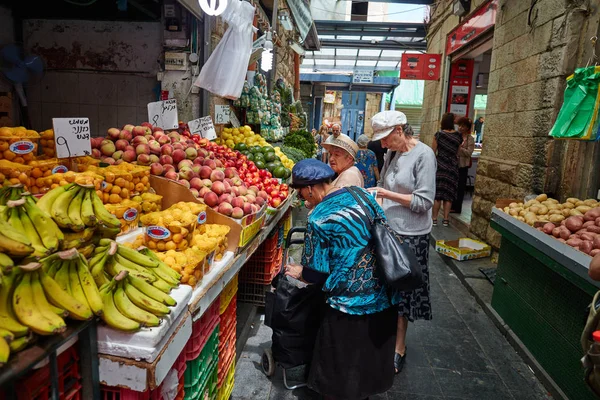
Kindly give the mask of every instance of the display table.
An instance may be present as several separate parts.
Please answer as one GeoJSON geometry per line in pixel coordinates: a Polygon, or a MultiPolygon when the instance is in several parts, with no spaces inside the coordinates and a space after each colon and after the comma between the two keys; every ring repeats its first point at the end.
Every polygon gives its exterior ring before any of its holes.
{"type": "Polygon", "coordinates": [[[496,280],[491,305],[567,396],[572,399],[596,399],[583,382],[583,371],[580,360],[583,355],[580,343],[580,338],[588,313],[587,308],[596,292],[600,287],[600,283],[591,280],[587,274],[591,257],[543,233],[497,209],[492,210],[491,226],[502,235],[496,280]]]}

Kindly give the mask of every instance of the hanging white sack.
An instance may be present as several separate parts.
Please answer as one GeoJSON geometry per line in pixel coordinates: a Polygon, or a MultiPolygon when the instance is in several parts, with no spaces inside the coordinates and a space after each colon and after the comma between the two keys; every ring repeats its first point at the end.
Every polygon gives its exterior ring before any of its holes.
{"type": "Polygon", "coordinates": [[[246,76],[247,68],[252,51],[253,39],[253,22],[255,9],[248,1],[232,0],[221,17],[228,24],[228,28],[221,40],[203,67],[194,85],[202,88],[222,97],[234,100],[240,97],[246,76]]]}

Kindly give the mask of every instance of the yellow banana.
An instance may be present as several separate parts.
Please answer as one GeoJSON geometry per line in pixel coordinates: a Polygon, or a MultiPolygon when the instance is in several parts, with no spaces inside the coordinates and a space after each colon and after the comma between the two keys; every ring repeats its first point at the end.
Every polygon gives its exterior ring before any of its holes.
{"type": "Polygon", "coordinates": [[[41,239],[45,247],[52,251],[59,250],[60,242],[64,240],[64,235],[63,233],[52,219],[48,216],[35,204],[31,204],[30,202],[26,201],[24,205],[24,209],[33,224],[41,239]]]}
{"type": "Polygon", "coordinates": [[[92,243],[90,243],[82,247],[79,247],[78,250],[80,254],[87,258],[93,254],[94,246],[92,243]]]}
{"type": "Polygon", "coordinates": [[[8,343],[4,338],[0,337],[0,367],[7,363],[10,356],[10,348],[8,343]]]}
{"type": "Polygon", "coordinates": [[[77,194],[79,190],[79,186],[77,186],[65,191],[59,195],[57,199],[53,203],[51,209],[51,215],[53,219],[59,227],[64,228],[69,228],[73,225],[73,221],[69,218],[68,212],[70,203],[74,199],[77,194]]]}
{"type": "Polygon", "coordinates": [[[133,303],[126,294],[123,288],[124,283],[120,282],[117,287],[113,295],[113,298],[117,309],[126,317],[138,322],[144,326],[154,327],[160,325],[160,319],[153,314],[148,312],[145,310],[140,308],[133,303]]]}
{"type": "Polygon", "coordinates": [[[94,280],[97,286],[97,287],[101,287],[107,281],[104,274],[104,267],[109,257],[110,256],[106,253],[102,254],[99,254],[100,257],[97,258],[95,257],[91,259],[89,264],[91,269],[91,273],[94,280]]]}
{"type": "Polygon", "coordinates": [[[138,271],[127,268],[120,264],[113,258],[105,264],[105,271],[109,273],[113,277],[117,275],[123,271],[127,271],[131,275],[132,275],[149,282],[154,282],[158,279],[155,276],[149,273],[143,272],[138,271]]]}
{"type": "Polygon", "coordinates": [[[0,287],[0,326],[5,329],[13,333],[15,337],[21,337],[29,333],[29,328],[19,322],[12,308],[12,297],[14,289],[14,283],[16,272],[13,271],[8,273],[3,277],[2,284],[0,287]]]}
{"type": "Polygon", "coordinates": [[[12,341],[9,345],[11,353],[16,353],[24,349],[33,339],[33,335],[26,335],[28,336],[23,336],[12,341]]]}
{"type": "Polygon", "coordinates": [[[84,292],[81,282],[80,283],[77,267],[77,261],[71,261],[68,266],[69,276],[69,282],[71,291],[71,295],[78,301],[86,305],[91,309],[84,292]]]}
{"type": "Polygon", "coordinates": [[[154,286],[141,279],[130,275],[127,279],[128,283],[135,287],[136,289],[152,299],[156,301],[164,304],[168,306],[175,306],[177,303],[172,297],[166,294],[154,286]]]}
{"type": "Polygon", "coordinates": [[[157,316],[162,316],[168,314],[171,310],[166,306],[151,298],[143,293],[137,289],[133,285],[127,284],[124,287],[125,292],[130,300],[137,306],[157,316]]]}
{"type": "Polygon", "coordinates": [[[53,278],[61,289],[67,293],[72,296],[71,291],[70,281],[69,274],[69,265],[70,263],[66,261],[63,261],[57,266],[56,273],[53,278]]]}
{"type": "Polygon", "coordinates": [[[77,267],[77,271],[79,276],[79,280],[83,289],[88,304],[90,308],[94,314],[99,316],[102,314],[103,304],[102,298],[100,296],[96,283],[91,275],[86,262],[84,258],[80,255],[80,262],[74,261],[77,267]]]}
{"type": "Polygon", "coordinates": [[[110,228],[120,228],[121,224],[117,217],[110,213],[102,203],[100,199],[94,190],[93,192],[90,192],[94,213],[100,223],[110,228]]]}
{"type": "Polygon", "coordinates": [[[43,212],[47,214],[47,216],[52,216],[52,207],[54,203],[58,198],[61,195],[67,191],[68,191],[75,185],[73,183],[60,187],[60,186],[53,189],[46,193],[36,204],[43,212]]]}
{"type": "Polygon", "coordinates": [[[118,244],[117,254],[122,257],[127,259],[133,263],[141,266],[147,268],[155,268],[158,266],[158,262],[147,256],[135,250],[126,247],[118,244]]]}
{"type": "Polygon", "coordinates": [[[14,266],[14,261],[7,255],[3,253],[0,253],[0,269],[4,272],[9,272],[14,266]]]}
{"type": "Polygon", "coordinates": [[[85,191],[83,188],[80,188],[75,196],[69,204],[69,207],[67,212],[72,224],[71,227],[72,230],[78,232],[84,230],[86,226],[83,221],[81,215],[81,207],[85,191]]]}
{"type": "Polygon", "coordinates": [[[19,210],[19,213],[22,224],[28,238],[31,239],[32,246],[35,250],[33,255],[38,257],[42,257],[49,254],[50,250],[44,246],[44,244],[31,220],[24,210],[19,210]]]}
{"type": "MultiPolygon", "coordinates": [[[[47,319],[50,323],[61,331],[66,330],[66,324],[62,318],[54,311],[55,307],[49,304],[40,281],[38,271],[34,271],[26,274],[30,275],[31,283],[31,290],[33,297],[34,303],[37,308],[43,317],[47,319]]],[[[62,309],[61,313],[65,311],[62,309]]]]}
{"type": "Polygon", "coordinates": [[[87,304],[84,304],[78,301],[60,287],[57,282],[48,275],[42,271],[40,271],[40,279],[46,295],[49,300],[54,304],[65,309],[71,318],[79,320],[87,320],[92,318],[93,314],[87,304]]]}
{"type": "Polygon", "coordinates": [[[91,195],[91,190],[87,189],[89,190],[85,190],[84,197],[81,206],[81,217],[84,224],[89,227],[94,227],[98,224],[98,220],[94,212],[91,195]]]}
{"type": "Polygon", "coordinates": [[[8,223],[16,230],[24,235],[26,235],[23,225],[20,218],[18,207],[14,207],[10,208],[6,208],[8,209],[8,223]]]}
{"type": "Polygon", "coordinates": [[[103,288],[102,294],[103,304],[103,311],[102,318],[108,326],[119,330],[128,331],[135,331],[140,328],[140,324],[137,322],[124,316],[116,307],[113,296],[114,288],[117,282],[114,280],[108,284],[106,288],[103,288]]]}
{"type": "Polygon", "coordinates": [[[1,328],[0,329],[0,338],[3,338],[8,343],[12,342],[15,338],[13,333],[5,329],[1,328]]]}
{"type": "Polygon", "coordinates": [[[13,309],[17,317],[22,324],[27,326],[34,332],[40,335],[50,335],[61,332],[61,328],[52,324],[49,320],[45,318],[35,304],[33,294],[31,283],[31,273],[24,273],[16,287],[12,298],[13,309]]]}
{"type": "Polygon", "coordinates": [[[29,239],[23,234],[12,228],[8,223],[1,219],[0,220],[0,251],[9,255],[16,256],[29,256],[34,250],[29,239]]]}

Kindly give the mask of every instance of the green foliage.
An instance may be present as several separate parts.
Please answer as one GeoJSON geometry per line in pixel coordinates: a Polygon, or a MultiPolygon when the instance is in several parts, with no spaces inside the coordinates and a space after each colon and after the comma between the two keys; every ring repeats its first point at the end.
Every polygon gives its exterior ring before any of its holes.
{"type": "Polygon", "coordinates": [[[292,147],[299,150],[303,152],[304,156],[303,158],[312,158],[316,153],[316,144],[310,132],[303,130],[297,130],[289,133],[285,138],[283,144],[287,147],[292,147]]]}
{"type": "Polygon", "coordinates": [[[283,153],[295,163],[296,163],[301,160],[306,158],[304,152],[298,149],[291,147],[285,146],[283,146],[280,148],[283,153]]]}

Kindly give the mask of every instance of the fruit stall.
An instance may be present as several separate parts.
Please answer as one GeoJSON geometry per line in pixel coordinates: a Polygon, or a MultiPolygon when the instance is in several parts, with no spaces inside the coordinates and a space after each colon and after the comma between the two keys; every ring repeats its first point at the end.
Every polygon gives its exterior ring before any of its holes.
{"type": "Polygon", "coordinates": [[[491,226],[502,235],[496,279],[492,300],[492,307],[552,378],[568,398],[587,399],[595,398],[585,385],[583,378],[581,336],[593,296],[600,288],[600,284],[588,277],[588,268],[592,259],[589,254],[596,254],[600,246],[600,242],[596,239],[600,224],[597,219],[600,209],[596,199],[582,200],[573,198],[561,203],[544,195],[527,200],[500,200],[492,212],[491,226]]]}
{"type": "Polygon", "coordinates": [[[58,398],[62,399],[99,398],[228,398],[234,383],[238,273],[273,236],[289,223],[288,213],[295,196],[287,184],[294,162],[304,157],[303,149],[287,150],[297,158],[288,157],[282,148],[272,146],[248,127],[226,128],[214,142],[190,133],[185,123],[169,132],[146,123],[108,129],[105,137],[89,138],[89,153],[59,159],[53,129],[38,133],[21,127],[1,129],[0,173],[0,384],[3,388],[0,398],[58,398]]]}

